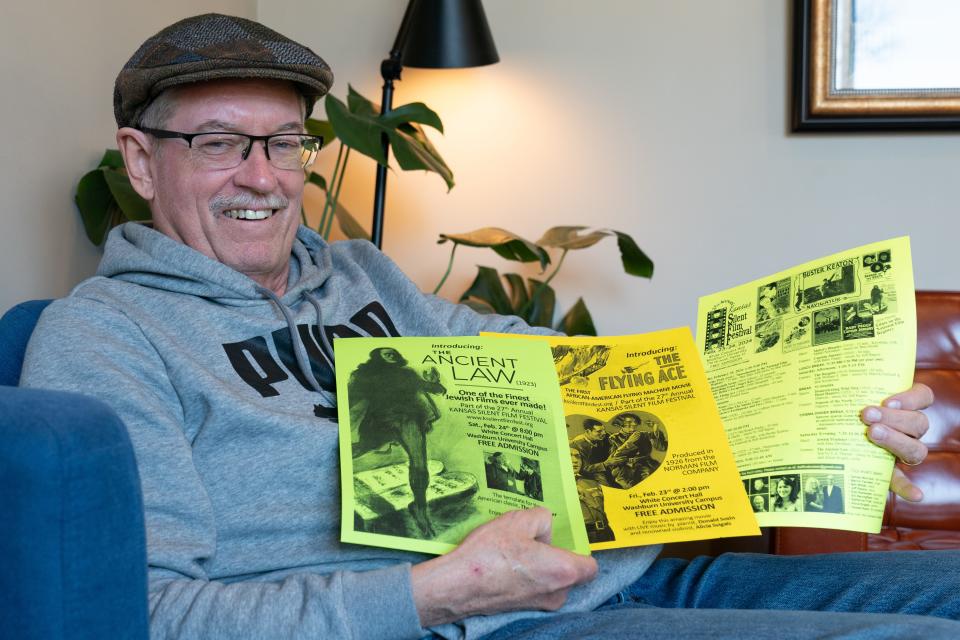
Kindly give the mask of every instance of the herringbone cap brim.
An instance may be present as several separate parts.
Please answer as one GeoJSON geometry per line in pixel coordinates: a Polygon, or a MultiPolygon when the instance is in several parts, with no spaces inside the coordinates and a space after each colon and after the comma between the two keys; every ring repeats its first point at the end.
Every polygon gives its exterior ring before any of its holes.
{"type": "Polygon", "coordinates": [[[118,127],[136,126],[145,108],[161,91],[176,85],[228,78],[260,78],[293,81],[306,99],[308,115],[316,99],[327,93],[333,82],[333,75],[327,63],[308,48],[256,22],[242,18],[211,13],[185,19],[167,27],[145,41],[116,77],[114,92],[114,110],[118,127]]]}

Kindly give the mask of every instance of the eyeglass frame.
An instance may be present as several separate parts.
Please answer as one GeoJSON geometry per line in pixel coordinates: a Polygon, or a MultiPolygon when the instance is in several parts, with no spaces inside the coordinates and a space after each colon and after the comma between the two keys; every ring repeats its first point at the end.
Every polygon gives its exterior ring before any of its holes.
{"type": "Polygon", "coordinates": [[[317,136],[305,133],[281,133],[265,135],[255,135],[232,131],[208,131],[189,133],[140,126],[138,130],[160,139],[184,139],[188,144],[188,148],[193,149],[192,142],[194,138],[204,135],[230,135],[239,136],[247,139],[248,143],[241,155],[240,162],[232,168],[238,166],[247,159],[256,141],[263,141],[265,156],[272,166],[282,170],[295,170],[277,167],[270,158],[269,151],[269,139],[286,136],[299,136],[301,140],[301,149],[303,149],[302,142],[303,138],[315,140],[318,147],[312,152],[307,161],[301,163],[300,169],[307,169],[315,160],[317,155],[322,148],[324,140],[322,136],[317,136]]]}

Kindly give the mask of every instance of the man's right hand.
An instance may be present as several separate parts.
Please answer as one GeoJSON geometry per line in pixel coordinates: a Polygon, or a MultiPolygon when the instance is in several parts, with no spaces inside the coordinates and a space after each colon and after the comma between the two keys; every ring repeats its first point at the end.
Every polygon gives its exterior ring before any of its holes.
{"type": "Polygon", "coordinates": [[[538,506],[532,509],[508,512],[474,530],[452,552],[416,565],[412,569],[413,594],[423,627],[460,620],[473,615],[485,615],[514,610],[557,610],[563,605],[571,588],[592,580],[598,571],[595,559],[551,546],[551,515],[549,510],[538,506]]]}

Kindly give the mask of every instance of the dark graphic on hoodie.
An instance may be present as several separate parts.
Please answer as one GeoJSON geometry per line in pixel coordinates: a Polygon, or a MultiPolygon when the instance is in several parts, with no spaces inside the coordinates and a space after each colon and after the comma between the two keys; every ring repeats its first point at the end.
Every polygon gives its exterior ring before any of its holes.
{"type": "Polygon", "coordinates": [[[322,346],[332,344],[334,338],[400,336],[383,305],[375,301],[366,305],[349,319],[350,326],[343,324],[318,326],[305,324],[296,325],[297,334],[306,355],[309,372],[298,361],[291,328],[281,327],[267,336],[255,336],[237,342],[222,344],[223,348],[231,365],[240,378],[263,397],[279,396],[280,392],[275,385],[289,379],[291,374],[307,391],[318,391],[334,406],[314,405],[314,413],[317,417],[336,419],[335,394],[336,389],[332,355],[322,346]],[[268,341],[273,343],[277,358],[271,352],[268,341]]]}

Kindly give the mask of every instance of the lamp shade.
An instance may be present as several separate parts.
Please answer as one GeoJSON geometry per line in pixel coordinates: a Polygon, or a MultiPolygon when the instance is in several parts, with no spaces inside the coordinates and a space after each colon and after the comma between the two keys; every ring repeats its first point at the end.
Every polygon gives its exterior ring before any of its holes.
{"type": "Polygon", "coordinates": [[[499,58],[480,0],[411,0],[408,30],[402,53],[402,62],[404,66],[424,68],[449,68],[482,66],[498,62],[499,58]]]}

